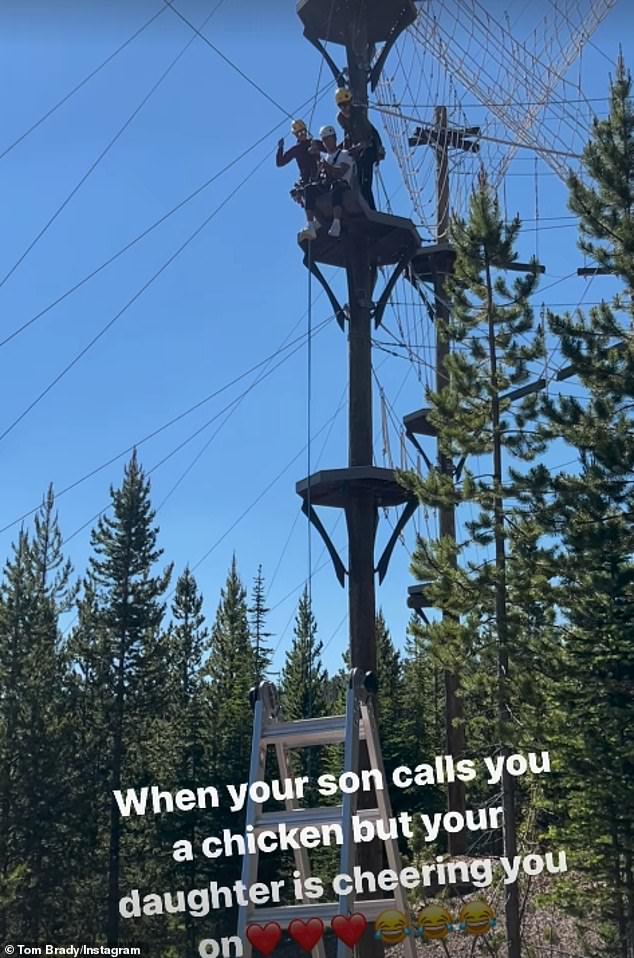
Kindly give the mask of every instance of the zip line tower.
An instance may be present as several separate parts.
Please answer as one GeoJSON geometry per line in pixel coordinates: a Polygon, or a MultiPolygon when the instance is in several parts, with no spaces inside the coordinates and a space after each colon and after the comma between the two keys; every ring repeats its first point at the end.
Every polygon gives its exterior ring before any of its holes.
{"type": "MultiPolygon", "coordinates": [[[[316,240],[300,240],[306,266],[321,284],[348,339],[349,383],[348,461],[345,468],[321,471],[297,483],[303,511],[322,537],[342,586],[348,585],[350,666],[365,672],[376,670],[375,602],[375,573],[382,582],[399,536],[418,505],[398,483],[392,470],[373,465],[372,329],[380,326],[390,295],[420,247],[420,238],[411,220],[371,210],[356,189],[345,192],[341,238],[333,239],[321,228],[316,240]],[[344,564],[316,512],[321,506],[344,510],[348,535],[348,568],[344,564]],[[379,560],[374,553],[380,508],[400,508],[401,512],[391,536],[379,560]],[[324,264],[346,270],[348,306],[342,307],[319,267],[324,264]],[[391,273],[380,295],[374,295],[379,268],[387,268],[391,273]]],[[[321,53],[338,86],[345,76],[353,98],[350,132],[354,143],[368,137],[368,86],[375,90],[388,56],[397,38],[416,20],[417,10],[413,0],[299,0],[297,10],[307,39],[321,53]],[[346,67],[336,61],[343,51],[346,67]]],[[[359,865],[375,872],[382,868],[382,843],[375,842],[358,848],[359,865]]],[[[318,199],[316,216],[326,227],[332,217],[332,200],[326,195],[318,199]]],[[[367,932],[361,944],[361,954],[366,958],[382,954],[382,945],[367,932]]],[[[370,767],[367,747],[362,741],[359,759],[361,767],[370,767]]],[[[359,801],[373,802],[371,796],[360,794],[359,801]]]]}

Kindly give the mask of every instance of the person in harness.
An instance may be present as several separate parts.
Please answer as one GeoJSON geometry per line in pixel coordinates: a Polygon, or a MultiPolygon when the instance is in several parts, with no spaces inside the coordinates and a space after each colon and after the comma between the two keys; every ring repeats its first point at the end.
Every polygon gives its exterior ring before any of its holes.
{"type": "Polygon", "coordinates": [[[341,219],[344,193],[351,187],[356,164],[346,149],[337,146],[337,131],[332,125],[321,127],[320,140],[326,155],[320,164],[320,182],[306,186],[306,209],[308,225],[301,235],[301,239],[316,239],[318,230],[321,226],[315,215],[315,208],[318,197],[326,193],[332,193],[333,219],[327,235],[337,239],[341,234],[341,219]]]}
{"type": "Polygon", "coordinates": [[[285,151],[283,138],[278,141],[276,156],[276,166],[281,169],[295,160],[299,171],[299,179],[290,192],[291,197],[301,206],[305,208],[305,191],[307,186],[312,183],[316,183],[319,179],[320,144],[311,140],[309,132],[305,122],[299,118],[291,123],[291,132],[296,138],[296,144],[285,151]]]}
{"type": "Polygon", "coordinates": [[[376,209],[373,191],[373,183],[374,169],[385,157],[385,150],[378,131],[367,119],[353,115],[352,94],[350,90],[342,87],[336,90],[335,100],[339,110],[337,118],[339,124],[344,131],[343,146],[354,158],[356,162],[360,192],[372,210],[376,209]]]}

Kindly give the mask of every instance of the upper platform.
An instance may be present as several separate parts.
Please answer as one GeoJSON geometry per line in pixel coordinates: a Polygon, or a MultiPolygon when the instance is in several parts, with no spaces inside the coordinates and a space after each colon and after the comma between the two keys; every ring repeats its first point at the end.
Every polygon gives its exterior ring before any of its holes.
{"type": "MultiPolygon", "coordinates": [[[[370,260],[373,265],[379,267],[395,265],[405,256],[410,258],[420,247],[420,237],[412,221],[406,218],[371,210],[361,195],[353,189],[344,194],[342,225],[343,231],[340,239],[333,239],[327,235],[332,219],[332,199],[330,193],[317,198],[316,216],[322,225],[316,240],[312,241],[311,259],[316,263],[345,268],[346,264],[346,235],[369,238],[370,244],[370,260]]],[[[299,243],[306,254],[308,250],[309,241],[305,240],[299,243]]]]}
{"type": "MultiPolygon", "coordinates": [[[[352,10],[354,4],[349,0],[298,0],[297,12],[304,26],[304,33],[309,39],[344,45],[349,37],[350,25],[353,21],[352,10]]],[[[366,0],[366,5],[368,24],[368,42],[375,44],[386,42],[391,38],[395,29],[404,30],[416,20],[417,12],[414,0],[366,0]]]]}
{"type": "MultiPolygon", "coordinates": [[[[345,509],[350,499],[360,493],[370,495],[374,500],[376,507],[392,507],[404,504],[411,499],[411,494],[396,481],[393,470],[374,466],[360,466],[341,469],[325,470],[316,473],[310,477],[310,500],[312,506],[326,506],[345,509]]],[[[296,492],[306,501],[308,496],[308,478],[297,483],[296,492]]]]}

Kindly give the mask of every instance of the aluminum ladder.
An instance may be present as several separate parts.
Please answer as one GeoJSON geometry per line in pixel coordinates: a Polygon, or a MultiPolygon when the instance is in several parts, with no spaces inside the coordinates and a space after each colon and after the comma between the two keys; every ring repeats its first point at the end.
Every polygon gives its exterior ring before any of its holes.
{"type": "MultiPolygon", "coordinates": [[[[374,675],[353,668],[347,689],[345,715],[286,722],[282,721],[276,687],[267,680],[251,693],[254,715],[249,784],[265,779],[268,746],[274,747],[281,779],[292,778],[289,762],[289,750],[344,743],[343,772],[359,772],[359,743],[366,741],[371,767],[380,771],[385,788],[376,790],[378,808],[359,810],[359,818],[388,823],[392,813],[373,706],[370,695],[376,688],[374,675]]],[[[239,909],[238,936],[243,944],[245,958],[252,958],[252,947],[246,936],[247,927],[252,923],[263,925],[276,921],[284,931],[294,919],[321,918],[326,928],[336,915],[349,915],[357,909],[367,918],[369,924],[385,909],[397,909],[407,916],[408,908],[404,888],[399,884],[390,898],[356,900],[354,890],[335,901],[258,908],[251,903],[239,909]]],[[[351,875],[356,862],[356,846],[352,839],[352,817],[357,814],[357,793],[343,795],[343,804],[309,809],[301,808],[296,799],[287,799],[284,812],[262,812],[261,807],[248,796],[245,827],[251,825],[255,831],[274,830],[284,823],[289,826],[340,824],[343,832],[340,860],[340,874],[351,875]]],[[[243,857],[242,881],[248,888],[257,881],[259,857],[257,853],[243,857]]],[[[384,842],[389,867],[398,874],[402,866],[396,839],[384,842]]],[[[311,875],[307,849],[294,850],[295,867],[303,880],[311,875]]],[[[403,942],[406,958],[416,958],[417,954],[413,938],[409,937],[403,942]]],[[[353,951],[339,940],[336,958],[349,958],[353,951]]],[[[323,937],[312,951],[312,958],[326,958],[323,937]]]]}

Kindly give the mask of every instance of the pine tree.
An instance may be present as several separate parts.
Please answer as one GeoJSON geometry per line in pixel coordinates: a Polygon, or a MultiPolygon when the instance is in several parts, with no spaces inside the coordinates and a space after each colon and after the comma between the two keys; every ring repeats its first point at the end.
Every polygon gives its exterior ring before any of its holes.
{"type": "Polygon", "coordinates": [[[245,780],[249,762],[251,729],[251,714],[249,702],[249,691],[252,686],[254,671],[254,656],[249,633],[246,591],[238,573],[235,554],[221,596],[211,635],[211,651],[206,670],[211,683],[210,694],[214,725],[214,763],[215,780],[221,783],[233,783],[245,780]]]}
{"type": "Polygon", "coordinates": [[[307,587],[299,600],[294,628],[294,639],[287,654],[281,677],[280,690],[284,715],[287,720],[291,721],[318,716],[324,714],[325,700],[325,684],[326,674],[321,661],[322,642],[317,638],[317,624],[313,613],[307,587]]]}
{"type": "Polygon", "coordinates": [[[403,704],[402,700],[403,684],[402,664],[400,654],[395,647],[381,609],[377,613],[375,630],[377,646],[377,676],[379,691],[377,702],[377,721],[380,737],[383,757],[389,780],[393,768],[402,761],[401,756],[402,752],[401,733],[403,718],[403,704]]]}
{"type": "MultiPolygon", "coordinates": [[[[401,764],[414,768],[422,762],[426,762],[445,751],[443,714],[444,710],[444,692],[443,671],[424,636],[420,635],[416,622],[412,620],[409,626],[403,663],[401,739],[401,764]]],[[[420,789],[414,787],[394,796],[395,807],[401,810],[430,812],[444,810],[441,790],[434,788],[420,789]]]]}
{"type": "Polygon", "coordinates": [[[77,609],[77,623],[70,636],[67,649],[70,665],[66,680],[72,756],[66,771],[71,797],[68,810],[70,818],[65,859],[71,880],[66,913],[68,933],[96,940],[104,931],[103,905],[107,897],[108,853],[109,837],[107,827],[110,811],[111,768],[109,760],[112,746],[111,726],[113,671],[110,634],[100,614],[93,584],[88,576],[83,583],[77,609]]]}
{"type": "MultiPolygon", "coordinates": [[[[238,572],[236,558],[234,554],[220,600],[211,632],[211,650],[205,669],[208,685],[209,712],[212,730],[209,760],[209,779],[218,787],[248,781],[252,726],[252,714],[249,699],[254,673],[254,656],[249,633],[246,591],[238,572]]],[[[244,830],[244,813],[231,813],[225,805],[213,812],[211,833],[217,833],[226,826],[236,833],[244,830]]],[[[241,862],[236,857],[214,860],[214,878],[230,882],[240,877],[241,862]]],[[[209,826],[209,815],[205,822],[209,826]]]]}
{"type": "Polygon", "coordinates": [[[198,589],[196,578],[187,566],[177,581],[172,608],[172,613],[174,624],[170,632],[170,648],[173,671],[177,684],[177,697],[181,710],[186,710],[194,700],[201,683],[201,672],[204,658],[209,646],[209,634],[204,625],[205,619],[202,609],[203,598],[198,589]]]}
{"type": "Polygon", "coordinates": [[[30,551],[27,533],[22,529],[13,548],[13,557],[5,565],[0,606],[0,682],[3,692],[0,701],[2,711],[0,751],[0,866],[2,870],[0,888],[0,931],[5,941],[8,932],[14,934],[20,930],[18,925],[8,921],[12,906],[24,896],[28,879],[28,870],[22,862],[19,838],[22,805],[19,799],[20,787],[16,764],[20,749],[21,724],[20,688],[24,679],[29,648],[29,632],[35,617],[34,594],[30,577],[30,551]]]}
{"type": "Polygon", "coordinates": [[[0,718],[2,750],[0,855],[2,864],[2,886],[0,894],[8,906],[2,909],[5,930],[33,940],[58,923],[60,902],[68,891],[68,876],[57,877],[57,872],[64,858],[68,820],[69,795],[66,768],[70,757],[67,712],[64,696],[65,659],[57,622],[60,614],[68,609],[76,591],[70,583],[72,568],[63,556],[53,493],[50,487],[36,516],[33,538],[21,531],[12,562],[7,563],[0,602],[0,681],[3,691],[0,718]],[[22,902],[19,909],[8,907],[12,897],[22,902]],[[10,913],[10,926],[5,925],[10,913]]]}
{"type": "Polygon", "coordinates": [[[632,80],[621,58],[612,84],[609,117],[595,121],[592,138],[584,153],[585,177],[571,176],[570,206],[580,219],[580,249],[624,284],[623,293],[584,314],[549,315],[549,324],[563,354],[576,371],[587,395],[583,400],[564,396],[544,400],[545,436],[560,436],[579,453],[579,471],[550,477],[538,466],[527,479],[527,501],[546,529],[558,540],[555,587],[560,619],[561,647],[555,665],[557,681],[553,690],[551,740],[561,771],[547,794],[551,831],[567,844],[575,869],[588,872],[590,885],[576,882],[572,897],[601,924],[608,954],[627,958],[634,949],[633,796],[630,782],[634,768],[634,564],[631,557],[634,550],[634,434],[631,410],[634,396],[634,342],[632,338],[634,267],[634,111],[632,107],[632,80]],[[577,716],[571,728],[570,714],[577,716]]]}
{"type": "MultiPolygon", "coordinates": [[[[327,675],[321,660],[323,644],[317,637],[317,625],[312,609],[307,586],[299,600],[294,629],[294,639],[287,653],[281,676],[280,695],[282,710],[285,720],[294,721],[327,714],[326,684],[327,675]]],[[[317,748],[303,749],[301,755],[294,758],[293,769],[295,774],[308,775],[313,782],[319,774],[322,759],[317,748]]]]}
{"type": "MultiPolygon", "coordinates": [[[[632,221],[634,210],[634,111],[632,107],[632,78],[621,55],[618,60],[615,79],[611,84],[609,116],[604,120],[595,119],[591,139],[584,151],[583,162],[586,178],[573,173],[569,178],[570,195],[569,206],[580,218],[580,249],[601,267],[622,278],[627,285],[630,296],[634,285],[634,229],[632,221]]],[[[630,297],[628,312],[632,315],[633,305],[630,297]]]]}
{"type": "MultiPolygon", "coordinates": [[[[211,781],[211,739],[215,725],[209,704],[209,691],[204,679],[204,662],[210,646],[209,632],[205,625],[202,596],[193,573],[187,566],[177,581],[172,607],[172,623],[167,635],[169,657],[167,705],[168,709],[167,720],[162,736],[171,776],[170,787],[196,789],[202,782],[211,781]]],[[[161,845],[166,848],[182,838],[189,841],[194,850],[198,850],[208,831],[208,813],[193,809],[186,813],[167,816],[161,828],[161,845]]],[[[198,887],[199,857],[195,852],[192,860],[175,868],[172,880],[182,885],[184,871],[189,889],[198,887]]],[[[187,958],[196,956],[197,927],[196,919],[187,913],[184,919],[187,958]]]]}
{"type": "MultiPolygon", "coordinates": [[[[153,524],[154,516],[150,500],[150,485],[134,453],[126,468],[120,489],[111,488],[112,516],[101,517],[90,538],[93,550],[89,565],[90,588],[94,593],[97,617],[107,636],[111,684],[112,707],[110,730],[111,791],[121,789],[124,777],[128,770],[128,750],[135,737],[136,706],[140,696],[147,694],[144,686],[151,644],[159,632],[164,612],[161,599],[170,581],[171,566],[156,576],[152,571],[163,553],[157,546],[158,530],[153,524]]],[[[116,944],[119,936],[119,910],[122,834],[122,820],[113,794],[110,803],[110,821],[108,847],[107,939],[110,944],[116,944]]]]}
{"type": "MultiPolygon", "coordinates": [[[[535,397],[529,397],[519,407],[513,406],[508,391],[526,384],[530,377],[529,363],[543,355],[542,339],[535,334],[530,298],[537,286],[537,269],[516,278],[511,287],[505,273],[516,258],[515,246],[521,227],[519,219],[505,225],[496,197],[483,178],[471,197],[468,221],[457,219],[452,223],[452,242],[455,252],[454,270],[446,285],[451,315],[440,327],[440,334],[455,347],[447,361],[448,383],[443,389],[427,394],[431,407],[428,420],[436,428],[441,455],[456,461],[475,455],[492,457],[492,479],[477,477],[467,465],[459,482],[435,469],[424,479],[410,476],[410,486],[427,506],[474,503],[480,513],[466,525],[468,535],[458,544],[447,538],[431,543],[419,543],[412,566],[419,581],[428,582],[429,597],[438,608],[454,610],[454,615],[425,627],[415,627],[415,633],[430,640],[435,655],[448,671],[461,670],[467,660],[474,662],[481,651],[480,643],[492,630],[497,648],[497,728],[502,754],[507,753],[515,736],[510,675],[511,634],[509,618],[507,498],[515,491],[504,470],[503,451],[525,460],[544,448],[544,441],[525,425],[535,411],[535,397]],[[476,546],[490,549],[490,559],[479,565],[471,556],[476,546]]],[[[512,859],[517,851],[514,781],[507,773],[503,777],[504,854],[512,859]]],[[[506,921],[510,958],[520,955],[519,894],[516,882],[506,887],[506,921]]]]}
{"type": "Polygon", "coordinates": [[[250,623],[251,627],[251,637],[254,653],[255,685],[259,684],[264,678],[271,664],[272,650],[266,643],[272,634],[265,629],[266,617],[270,610],[266,606],[266,596],[261,564],[259,567],[253,584],[252,597],[252,604],[248,611],[251,617],[250,623]]]}
{"type": "Polygon", "coordinates": [[[24,812],[29,825],[23,851],[23,861],[28,866],[30,875],[29,891],[23,912],[23,929],[25,937],[38,938],[58,911],[59,884],[54,877],[55,868],[63,857],[66,788],[64,758],[69,758],[66,750],[68,721],[62,696],[65,665],[60,650],[59,615],[69,609],[76,594],[76,587],[71,583],[72,565],[63,555],[61,534],[55,509],[53,491],[50,486],[41,508],[35,516],[33,537],[30,542],[30,576],[34,593],[35,616],[30,629],[28,657],[25,661],[25,675],[20,687],[21,710],[23,714],[24,730],[18,761],[19,775],[27,802],[24,812]]]}

